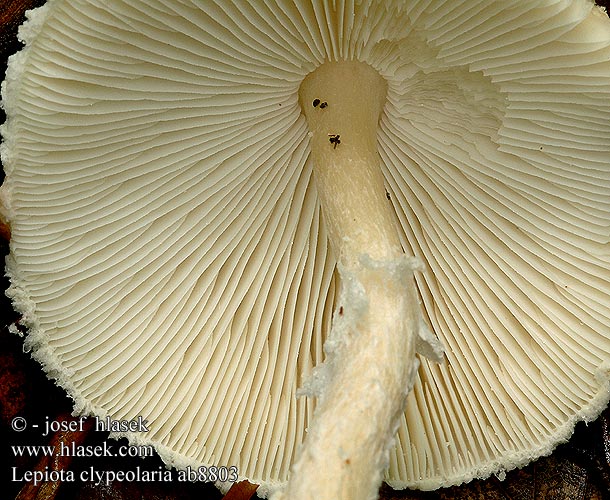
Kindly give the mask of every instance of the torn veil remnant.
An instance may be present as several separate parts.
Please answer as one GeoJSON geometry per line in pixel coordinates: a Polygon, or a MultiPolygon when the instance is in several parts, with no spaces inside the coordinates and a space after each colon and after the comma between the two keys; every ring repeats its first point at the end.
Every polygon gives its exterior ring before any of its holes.
{"type": "Polygon", "coordinates": [[[261,493],[290,480],[277,494],[297,498],[368,498],[374,495],[383,471],[392,487],[436,488],[522,465],[569,436],[577,420],[594,418],[607,403],[610,349],[610,20],[589,1],[410,1],[346,4],[339,2],[218,2],[138,1],[53,0],[32,14],[20,33],[27,47],[11,59],[2,95],[8,119],[3,128],[2,157],[6,174],[1,196],[12,233],[7,268],[12,284],[8,292],[29,329],[26,346],[76,401],[76,411],[120,419],[147,418],[151,431],[129,439],[154,444],[166,462],[174,466],[236,465],[242,477],[262,484],[261,493]],[[430,325],[447,348],[444,364],[414,357],[416,349],[439,360],[441,347],[425,325],[430,325]],[[427,271],[412,276],[421,261],[427,271]],[[311,395],[296,398],[300,386],[311,395]]]}

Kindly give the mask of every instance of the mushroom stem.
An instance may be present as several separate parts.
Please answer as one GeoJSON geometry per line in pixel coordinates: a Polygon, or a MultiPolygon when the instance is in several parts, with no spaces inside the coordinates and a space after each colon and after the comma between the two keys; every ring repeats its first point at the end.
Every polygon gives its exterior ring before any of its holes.
{"type": "Polygon", "coordinates": [[[319,396],[315,414],[285,490],[280,498],[295,500],[313,499],[354,500],[375,498],[388,462],[389,451],[418,366],[415,356],[419,319],[412,260],[404,255],[386,195],[376,146],[377,126],[385,99],[387,85],[378,73],[369,66],[358,62],[325,63],[306,78],[301,85],[300,98],[312,134],[311,153],[314,164],[314,175],[331,244],[338,258],[340,293],[330,336],[325,346],[327,357],[322,369],[316,369],[311,387],[319,396]],[[341,142],[328,140],[338,136],[341,142]],[[317,101],[328,104],[321,108],[317,101]]]}
{"type": "Polygon", "coordinates": [[[314,168],[314,177],[326,223],[328,227],[330,243],[342,264],[351,268],[359,266],[359,256],[365,254],[376,260],[389,260],[403,255],[392,211],[385,194],[385,187],[380,167],[381,160],[377,151],[377,132],[379,119],[386,99],[387,84],[377,71],[362,62],[333,62],[322,65],[304,79],[300,89],[300,99],[311,133],[311,157],[314,168]],[[314,107],[317,99],[321,103],[314,107]]]}

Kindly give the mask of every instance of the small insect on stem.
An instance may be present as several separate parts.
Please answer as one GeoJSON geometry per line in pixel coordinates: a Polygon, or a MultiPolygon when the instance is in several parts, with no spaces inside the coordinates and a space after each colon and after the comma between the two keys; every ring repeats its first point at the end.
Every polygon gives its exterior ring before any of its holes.
{"type": "Polygon", "coordinates": [[[387,200],[389,200],[390,202],[391,198],[390,193],[386,190],[385,192],[387,200]]]}
{"type": "Polygon", "coordinates": [[[339,134],[328,134],[329,138],[329,142],[333,145],[333,149],[336,149],[337,145],[338,145],[341,143],[339,134]]]}
{"type": "Polygon", "coordinates": [[[323,109],[327,107],[328,106],[327,102],[323,102],[320,104],[320,108],[323,109]]]}
{"type": "Polygon", "coordinates": [[[320,99],[316,99],[318,98],[314,99],[312,104],[313,104],[314,107],[317,107],[320,103],[320,99]]]}

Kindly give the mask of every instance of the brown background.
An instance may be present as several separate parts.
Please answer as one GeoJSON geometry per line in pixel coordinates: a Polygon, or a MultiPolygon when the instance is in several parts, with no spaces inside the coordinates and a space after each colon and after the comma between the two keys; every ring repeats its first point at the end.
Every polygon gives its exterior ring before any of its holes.
{"type": "MultiPolygon", "coordinates": [[[[0,498],[10,500],[191,500],[245,500],[251,498],[255,487],[243,483],[235,486],[225,497],[210,484],[151,482],[153,483],[116,482],[107,486],[96,486],[78,481],[49,483],[37,487],[12,480],[12,467],[19,478],[26,470],[71,470],[76,473],[91,466],[98,470],[127,471],[138,467],[157,472],[162,464],[158,458],[142,459],[63,459],[60,463],[35,457],[15,458],[10,445],[26,444],[59,446],[59,442],[94,445],[103,443],[108,436],[101,432],[57,433],[42,439],[40,432],[25,431],[18,433],[11,430],[10,423],[15,416],[22,416],[30,422],[44,423],[46,416],[50,420],[70,419],[71,403],[61,390],[45,377],[38,364],[22,351],[22,339],[8,332],[8,325],[18,320],[8,300],[0,293],[0,438],[4,463],[9,462],[8,467],[2,467],[0,498]]],[[[434,492],[393,491],[384,486],[380,498],[387,500],[410,499],[425,500],[458,499],[515,500],[581,500],[610,499],[610,410],[606,411],[597,421],[588,425],[579,424],[571,441],[557,448],[553,455],[543,458],[521,470],[509,472],[503,482],[494,477],[484,481],[474,481],[468,484],[434,492]]],[[[7,57],[19,49],[20,45],[16,38],[16,30],[23,20],[23,11],[45,3],[41,0],[0,0],[0,75],[4,75],[7,57]]],[[[2,241],[0,230],[0,251],[4,256],[8,251],[7,241],[2,241]]],[[[0,110],[0,123],[4,121],[4,115],[0,110]]],[[[601,3],[608,7],[608,0],[601,3]]],[[[5,279],[3,290],[8,286],[5,279]]]]}

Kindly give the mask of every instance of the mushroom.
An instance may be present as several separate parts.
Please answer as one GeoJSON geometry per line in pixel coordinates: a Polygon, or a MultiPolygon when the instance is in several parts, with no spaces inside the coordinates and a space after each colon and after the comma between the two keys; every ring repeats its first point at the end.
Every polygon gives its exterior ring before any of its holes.
{"type": "Polygon", "coordinates": [[[432,489],[512,469],[548,452],[571,434],[576,421],[594,419],[608,402],[610,370],[610,20],[591,1],[339,2],[195,2],[172,0],[52,0],[32,14],[20,33],[27,47],[11,59],[2,95],[8,121],[3,127],[4,213],[11,226],[11,250],[7,260],[11,298],[29,332],[24,345],[75,401],[75,412],[120,420],[146,418],[150,431],[127,434],[133,443],[152,443],[170,467],[232,467],[276,498],[374,498],[383,474],[392,486],[432,489]]]}

